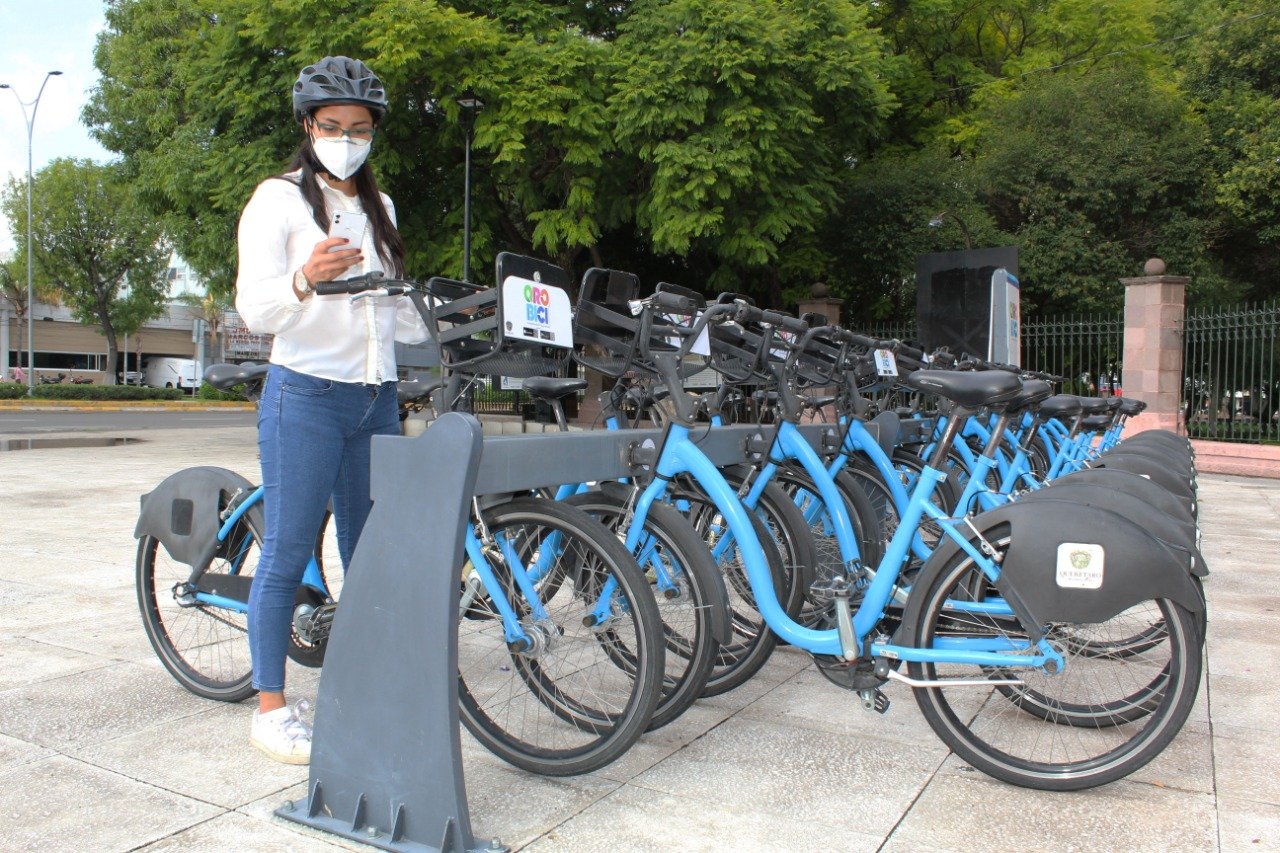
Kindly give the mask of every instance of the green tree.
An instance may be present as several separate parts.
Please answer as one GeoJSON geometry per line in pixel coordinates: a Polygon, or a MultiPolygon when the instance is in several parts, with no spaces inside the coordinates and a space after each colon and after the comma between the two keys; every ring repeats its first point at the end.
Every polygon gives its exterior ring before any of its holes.
{"type": "MultiPolygon", "coordinates": [[[[144,322],[161,314],[167,290],[165,275],[170,252],[154,219],[144,212],[115,165],[101,165],[87,160],[57,159],[37,173],[33,187],[33,254],[41,285],[53,291],[81,323],[100,326],[107,343],[107,383],[114,383],[118,336],[137,332],[144,322]]],[[[25,184],[11,179],[0,196],[0,205],[11,222],[20,211],[25,212],[25,184]]],[[[25,231],[17,233],[18,255],[25,259],[28,248],[25,231]]]]}
{"type": "Polygon", "coordinates": [[[1158,255],[1168,260],[1171,269],[1195,276],[1200,287],[1220,285],[1211,257],[1214,218],[1205,127],[1180,91],[1157,82],[1143,69],[1126,65],[1099,68],[1087,74],[1065,73],[1031,79],[1017,96],[996,106],[988,113],[975,164],[976,182],[1001,229],[1014,234],[1021,249],[1020,266],[1028,285],[1023,292],[1031,311],[1074,312],[1119,308],[1123,295],[1116,278],[1139,273],[1146,258],[1158,255]]]}
{"type": "Polygon", "coordinates": [[[225,361],[225,343],[223,335],[226,314],[233,306],[233,300],[229,294],[221,291],[208,291],[204,294],[187,292],[176,295],[175,301],[185,306],[194,317],[202,322],[207,343],[212,343],[212,349],[206,352],[206,359],[212,359],[214,363],[225,361]]]}

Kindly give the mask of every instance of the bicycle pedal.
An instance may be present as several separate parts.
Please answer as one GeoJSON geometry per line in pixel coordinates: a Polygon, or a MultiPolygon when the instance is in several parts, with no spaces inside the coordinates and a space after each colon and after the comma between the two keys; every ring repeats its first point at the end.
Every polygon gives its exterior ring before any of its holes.
{"type": "Polygon", "coordinates": [[[863,704],[864,709],[869,711],[873,710],[882,715],[886,713],[890,706],[890,699],[881,691],[875,688],[859,690],[858,692],[863,704]]]}
{"type": "Polygon", "coordinates": [[[812,601],[828,603],[838,597],[850,595],[852,586],[844,577],[835,576],[830,578],[816,580],[809,586],[809,593],[812,601]]]}

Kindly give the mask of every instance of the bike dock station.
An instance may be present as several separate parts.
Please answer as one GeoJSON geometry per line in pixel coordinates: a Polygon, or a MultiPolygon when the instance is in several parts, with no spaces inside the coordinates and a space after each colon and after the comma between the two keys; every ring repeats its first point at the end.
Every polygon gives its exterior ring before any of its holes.
{"type": "MultiPolygon", "coordinates": [[[[473,496],[522,491],[550,485],[637,477],[653,461],[664,430],[651,429],[564,433],[482,438],[480,423],[472,416],[447,413],[417,438],[379,436],[373,442],[371,484],[374,506],[356,550],[333,627],[315,706],[313,747],[306,801],[286,804],[275,813],[281,817],[387,851],[502,851],[501,843],[473,838],[462,767],[457,692],[458,567],[464,564],[463,534],[473,496]]],[[[718,465],[738,464],[767,449],[768,428],[751,425],[710,428],[698,446],[718,465]]],[[[815,445],[837,439],[830,425],[802,426],[804,437],[815,445]]]]}

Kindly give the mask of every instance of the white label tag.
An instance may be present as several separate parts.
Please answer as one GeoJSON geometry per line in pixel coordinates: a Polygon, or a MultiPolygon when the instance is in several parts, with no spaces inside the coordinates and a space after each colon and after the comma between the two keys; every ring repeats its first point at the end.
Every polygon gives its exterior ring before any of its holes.
{"type": "Polygon", "coordinates": [[[874,352],[874,358],[878,375],[883,376],[891,376],[895,377],[899,375],[894,354],[891,350],[885,349],[876,349],[874,352]]]}
{"type": "Polygon", "coordinates": [[[1068,543],[1058,545],[1056,569],[1056,584],[1062,588],[1087,589],[1097,589],[1101,587],[1104,575],[1105,552],[1101,545],[1084,543],[1068,543]]]}
{"type": "MultiPolygon", "coordinates": [[[[710,357],[709,326],[704,326],[691,346],[689,354],[710,357]]],[[[670,324],[683,326],[687,324],[693,325],[702,317],[702,311],[694,316],[692,324],[686,315],[663,315],[663,319],[670,324]]],[[[674,347],[681,346],[682,339],[677,336],[667,337],[668,344],[674,347]]]]}
{"type": "Polygon", "coordinates": [[[502,284],[502,301],[505,336],[559,348],[571,348],[573,344],[571,303],[565,290],[534,281],[510,276],[502,284]]]}

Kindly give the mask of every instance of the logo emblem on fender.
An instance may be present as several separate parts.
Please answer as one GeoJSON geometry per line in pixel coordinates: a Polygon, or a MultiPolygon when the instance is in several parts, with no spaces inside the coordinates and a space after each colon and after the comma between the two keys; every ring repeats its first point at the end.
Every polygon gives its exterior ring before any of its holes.
{"type": "Polygon", "coordinates": [[[1101,545],[1089,543],[1063,543],[1058,546],[1057,553],[1055,580],[1058,587],[1066,589],[1099,589],[1103,582],[1105,566],[1105,551],[1101,545]]]}

